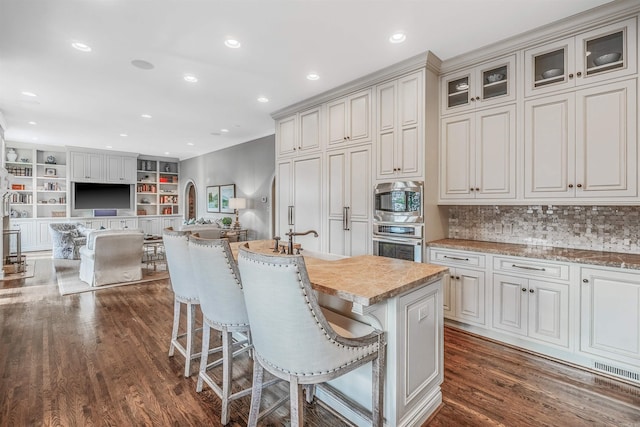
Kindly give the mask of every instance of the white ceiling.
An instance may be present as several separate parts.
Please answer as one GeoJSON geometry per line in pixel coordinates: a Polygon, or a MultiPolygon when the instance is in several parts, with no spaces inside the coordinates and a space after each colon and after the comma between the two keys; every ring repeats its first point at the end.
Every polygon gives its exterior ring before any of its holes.
{"type": "Polygon", "coordinates": [[[443,60],[608,2],[604,0],[0,0],[0,109],[7,123],[5,138],[9,141],[89,147],[188,158],[274,133],[274,123],[269,113],[430,49],[443,60]],[[388,37],[399,29],[408,34],[403,44],[389,44],[388,37]],[[153,70],[141,70],[130,65],[137,58],[156,65],[153,70]],[[230,49],[223,45],[226,37],[236,37],[242,44],[241,49],[230,49]],[[72,41],[81,41],[93,47],[89,54],[71,48],[72,41]],[[182,79],[185,72],[198,76],[199,83],[187,83],[182,79]],[[321,76],[316,82],[304,78],[312,70],[321,76]],[[21,94],[24,90],[39,95],[34,99],[21,94]],[[258,103],[258,96],[269,97],[270,103],[258,103]],[[139,117],[145,113],[153,116],[150,120],[139,117]]]}

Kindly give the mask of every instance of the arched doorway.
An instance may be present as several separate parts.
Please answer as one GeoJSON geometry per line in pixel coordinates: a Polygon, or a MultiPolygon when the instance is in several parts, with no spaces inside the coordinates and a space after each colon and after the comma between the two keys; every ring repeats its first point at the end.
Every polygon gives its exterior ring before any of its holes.
{"type": "Polygon", "coordinates": [[[185,187],[185,194],[186,206],[184,219],[188,220],[192,218],[196,218],[197,212],[197,201],[195,184],[190,180],[185,187]]]}

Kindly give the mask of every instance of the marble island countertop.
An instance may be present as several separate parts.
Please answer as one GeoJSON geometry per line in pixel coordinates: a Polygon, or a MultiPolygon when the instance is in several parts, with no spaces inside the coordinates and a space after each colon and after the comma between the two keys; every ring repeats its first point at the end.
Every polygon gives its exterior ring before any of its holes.
{"type": "MultiPolygon", "coordinates": [[[[306,255],[302,252],[313,288],[319,291],[364,306],[369,306],[401,294],[444,276],[449,268],[431,264],[418,263],[383,257],[368,255],[330,259],[325,256],[317,257],[312,254],[306,255]]],[[[232,243],[231,247],[236,257],[239,245],[248,244],[250,250],[258,252],[272,254],[273,242],[269,240],[232,243]]]]}
{"type": "Polygon", "coordinates": [[[426,243],[428,247],[460,250],[521,257],[595,265],[640,270],[640,254],[599,251],[542,246],[538,246],[458,239],[442,239],[426,243]]]}

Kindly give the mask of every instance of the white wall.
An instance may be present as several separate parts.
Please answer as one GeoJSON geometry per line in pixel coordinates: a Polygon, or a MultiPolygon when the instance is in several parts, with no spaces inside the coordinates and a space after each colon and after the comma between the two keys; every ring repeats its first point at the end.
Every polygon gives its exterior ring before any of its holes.
{"type": "Polygon", "coordinates": [[[239,219],[243,228],[249,229],[249,239],[270,239],[271,197],[271,185],[275,172],[275,134],[249,142],[182,161],[180,167],[181,196],[185,194],[186,184],[191,180],[195,183],[196,189],[197,204],[196,208],[197,218],[202,218],[214,220],[228,215],[236,220],[233,214],[207,213],[205,201],[207,186],[217,185],[236,184],[236,197],[243,197],[247,199],[247,208],[240,211],[239,219]],[[262,197],[268,198],[266,204],[261,201],[262,197]]]}

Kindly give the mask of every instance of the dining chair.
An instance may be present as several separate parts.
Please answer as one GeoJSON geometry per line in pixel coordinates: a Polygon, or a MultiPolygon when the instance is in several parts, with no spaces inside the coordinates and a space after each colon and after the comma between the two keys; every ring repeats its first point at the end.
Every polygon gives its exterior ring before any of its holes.
{"type": "Polygon", "coordinates": [[[240,276],[227,239],[205,239],[191,235],[189,239],[189,251],[191,259],[191,267],[195,275],[195,284],[198,292],[203,319],[203,333],[200,365],[196,391],[201,392],[203,388],[203,382],[209,385],[222,401],[221,421],[224,426],[229,422],[229,405],[231,401],[251,394],[251,387],[232,393],[233,358],[251,349],[250,328],[245,305],[240,276]],[[209,350],[211,328],[222,333],[222,346],[209,350]],[[222,364],[222,386],[218,385],[208,371],[222,364]],[[211,363],[208,362],[209,355],[221,351],[221,357],[211,363]],[[234,339],[234,335],[240,339],[234,339]]]}
{"type": "Polygon", "coordinates": [[[275,376],[289,382],[291,426],[303,426],[303,405],[302,386],[308,391],[314,389],[315,385],[337,378],[367,363],[372,362],[372,410],[369,416],[373,426],[381,426],[383,422],[383,383],[385,372],[385,358],[386,344],[384,332],[370,328],[367,335],[356,337],[340,336],[327,320],[318,302],[311,285],[304,260],[301,255],[275,255],[253,252],[245,245],[241,245],[238,254],[238,266],[242,279],[245,301],[252,334],[254,364],[252,398],[248,426],[256,426],[259,418],[262,384],[265,370],[275,376]]]}
{"type": "Polygon", "coordinates": [[[188,241],[190,231],[178,231],[171,227],[163,229],[163,243],[165,250],[167,265],[169,272],[171,286],[174,293],[174,314],[169,356],[173,356],[176,349],[185,357],[184,377],[189,377],[191,372],[191,361],[200,357],[200,353],[195,353],[195,339],[197,330],[196,323],[196,311],[200,303],[197,289],[195,285],[195,277],[190,259],[188,241]],[[186,305],[186,329],[184,333],[180,333],[180,321],[182,304],[186,305]],[[185,346],[179,341],[186,337],[185,346]]]}

